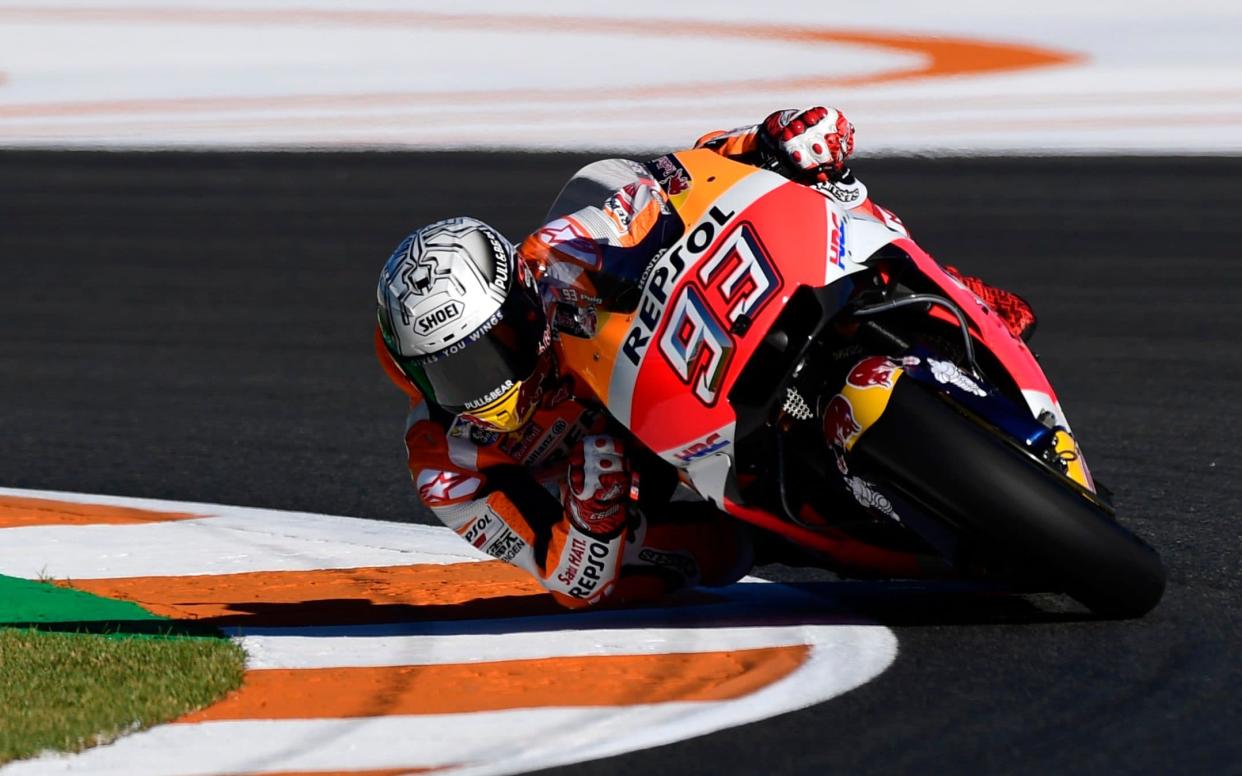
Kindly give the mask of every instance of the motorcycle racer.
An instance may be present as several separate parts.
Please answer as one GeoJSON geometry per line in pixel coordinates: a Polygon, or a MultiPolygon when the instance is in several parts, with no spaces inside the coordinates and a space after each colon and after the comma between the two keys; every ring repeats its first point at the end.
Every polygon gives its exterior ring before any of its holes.
{"type": "MultiPolygon", "coordinates": [[[[530,271],[502,235],[474,218],[455,218],[429,225],[406,238],[385,265],[380,281],[376,351],[387,374],[411,399],[405,435],[409,468],[422,503],[478,550],[527,570],[565,606],[578,607],[609,599],[620,602],[650,598],[680,587],[733,582],[751,566],[745,530],[695,505],[669,517],[632,499],[643,451],[631,450],[601,409],[581,401],[574,376],[559,372],[552,333],[530,271]]],[[[655,477],[642,485],[652,504],[669,499],[674,484],[655,477]]]]}
{"type": "MultiPolygon", "coordinates": [[[[669,467],[635,441],[587,396],[576,375],[561,370],[556,332],[586,325],[609,277],[636,279],[654,256],[681,236],[682,225],[667,203],[684,182],[668,156],[643,165],[623,160],[605,162],[594,182],[607,196],[571,210],[574,180],[558,200],[561,212],[515,249],[496,230],[471,217],[435,222],[409,235],[386,262],[378,286],[377,354],[388,376],[411,398],[405,438],[410,472],[423,504],[474,547],[530,572],[563,606],[574,607],[650,599],[687,586],[730,584],[751,568],[755,555],[753,531],[700,500],[672,501],[686,495],[669,467]]],[[[904,231],[896,216],[871,202],[864,187],[844,165],[853,148],[853,127],[839,111],[819,107],[775,112],[758,125],[704,136],[695,146],[776,171],[811,186],[843,205],[904,231]]],[[[1015,316],[1015,334],[1030,326],[1015,316]]]]}

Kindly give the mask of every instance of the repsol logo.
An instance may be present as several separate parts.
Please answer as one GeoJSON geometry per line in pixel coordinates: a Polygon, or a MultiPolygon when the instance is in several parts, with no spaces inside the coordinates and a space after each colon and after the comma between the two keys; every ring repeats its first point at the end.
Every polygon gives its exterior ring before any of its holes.
{"type": "Polygon", "coordinates": [[[420,334],[427,334],[460,317],[464,308],[458,301],[450,301],[416,320],[415,325],[420,334]]]}
{"type": "Polygon", "coordinates": [[[656,328],[668,299],[669,293],[687,266],[711,246],[720,228],[736,215],[735,210],[725,213],[714,205],[708,212],[709,219],[700,222],[681,243],[661,257],[646,280],[634,325],[627,334],[623,343],[622,352],[630,363],[637,366],[656,328]]]}
{"type": "Polygon", "coordinates": [[[491,513],[489,512],[476,520],[468,530],[465,535],[465,540],[473,545],[477,548],[482,546],[486,540],[486,529],[491,526],[493,518],[491,513]]]}
{"type": "Polygon", "coordinates": [[[593,540],[589,545],[582,569],[574,584],[569,591],[569,595],[576,598],[585,599],[592,595],[603,578],[602,573],[605,567],[605,560],[611,552],[607,544],[593,540]]]}

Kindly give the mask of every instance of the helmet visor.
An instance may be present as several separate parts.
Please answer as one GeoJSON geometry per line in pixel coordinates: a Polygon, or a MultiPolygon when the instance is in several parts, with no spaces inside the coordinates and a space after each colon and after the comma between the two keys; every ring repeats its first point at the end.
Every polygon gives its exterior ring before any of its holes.
{"type": "Polygon", "coordinates": [[[532,293],[518,292],[510,295],[491,324],[480,333],[473,334],[434,357],[426,359],[398,359],[398,363],[408,372],[419,372],[431,389],[435,403],[455,414],[470,414],[492,408],[499,400],[517,394],[520,384],[535,372],[541,354],[549,345],[549,334],[544,313],[532,293]]]}

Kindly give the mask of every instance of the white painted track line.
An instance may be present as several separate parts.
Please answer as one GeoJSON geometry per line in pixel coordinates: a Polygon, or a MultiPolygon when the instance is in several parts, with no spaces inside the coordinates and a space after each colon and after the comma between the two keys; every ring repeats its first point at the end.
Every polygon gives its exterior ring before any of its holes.
{"type": "MultiPolygon", "coordinates": [[[[238,637],[248,655],[250,668],[311,668],[447,664],[617,654],[637,655],[756,649],[807,643],[806,626],[756,625],[741,628],[717,625],[707,628],[690,621],[679,627],[608,628],[592,626],[592,621],[578,614],[568,623],[565,618],[522,618],[493,622],[438,623],[425,634],[377,635],[374,631],[399,630],[404,626],[310,628],[311,635],[299,635],[300,629],[271,629],[260,635],[245,633],[238,637]],[[469,632],[489,629],[494,632],[469,632]]],[[[747,615],[749,621],[762,622],[758,611],[743,612],[735,604],[723,606],[719,623],[747,615]]],[[[643,610],[650,622],[663,620],[659,611],[643,610]]],[[[595,622],[616,621],[619,617],[604,617],[595,622]]],[[[840,630],[857,627],[844,624],[832,626],[840,630]]],[[[664,616],[676,621],[675,610],[664,616]]]]}

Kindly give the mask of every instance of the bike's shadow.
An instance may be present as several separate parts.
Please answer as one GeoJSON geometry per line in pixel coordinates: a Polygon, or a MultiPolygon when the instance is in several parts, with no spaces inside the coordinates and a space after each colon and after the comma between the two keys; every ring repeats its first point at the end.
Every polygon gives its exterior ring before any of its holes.
{"type": "Polygon", "coordinates": [[[1067,598],[1051,594],[1018,594],[1004,587],[965,582],[823,580],[802,582],[792,581],[782,583],[822,601],[825,609],[844,617],[853,617],[886,625],[906,627],[935,626],[1037,625],[1093,621],[1101,619],[1067,598]]]}

